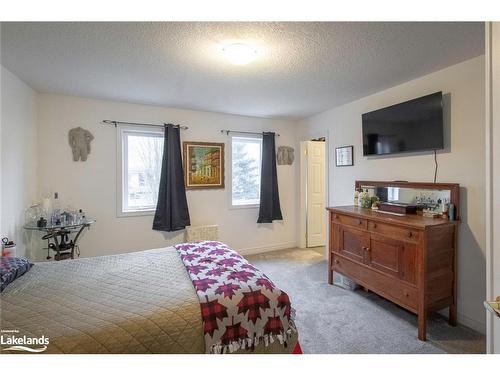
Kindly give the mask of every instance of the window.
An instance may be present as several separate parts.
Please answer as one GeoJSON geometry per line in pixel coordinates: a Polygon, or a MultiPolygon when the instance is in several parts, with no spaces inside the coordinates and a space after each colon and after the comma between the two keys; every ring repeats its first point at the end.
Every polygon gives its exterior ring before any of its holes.
{"type": "Polygon", "coordinates": [[[131,214],[152,213],[156,208],[161,171],[164,139],[162,132],[157,130],[147,130],[124,127],[119,130],[119,160],[121,173],[121,184],[119,194],[119,216],[126,216],[131,214]]]}
{"type": "Polygon", "coordinates": [[[262,150],[262,138],[240,137],[232,137],[231,160],[231,205],[234,207],[242,207],[252,205],[258,205],[260,201],[261,160],[262,150]]]}

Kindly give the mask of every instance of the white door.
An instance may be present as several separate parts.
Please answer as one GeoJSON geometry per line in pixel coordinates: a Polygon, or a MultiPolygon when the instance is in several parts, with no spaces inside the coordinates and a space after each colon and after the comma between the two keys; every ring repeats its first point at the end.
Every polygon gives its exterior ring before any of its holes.
{"type": "Polygon", "coordinates": [[[325,222],[326,218],[326,213],[325,206],[326,202],[325,189],[325,142],[308,141],[306,146],[307,152],[307,167],[306,208],[307,212],[306,225],[306,231],[307,247],[325,246],[326,228],[325,222]]]}

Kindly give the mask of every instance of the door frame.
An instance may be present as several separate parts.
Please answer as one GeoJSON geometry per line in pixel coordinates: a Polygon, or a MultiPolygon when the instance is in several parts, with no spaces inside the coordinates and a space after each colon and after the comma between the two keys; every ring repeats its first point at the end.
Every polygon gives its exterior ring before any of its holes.
{"type": "MultiPolygon", "coordinates": [[[[299,238],[298,242],[299,248],[306,248],[307,243],[306,239],[307,231],[306,225],[307,217],[307,205],[306,201],[307,193],[307,162],[305,154],[305,142],[312,139],[324,137],[325,139],[325,195],[326,207],[330,206],[329,182],[331,177],[330,160],[330,133],[328,129],[315,130],[301,136],[299,140],[300,156],[299,191],[299,238]]],[[[326,227],[325,234],[326,238],[325,245],[325,251],[324,255],[327,259],[328,251],[328,241],[330,229],[327,212],[325,208],[325,223],[326,227]]]]}
{"type": "MultiPolygon", "coordinates": [[[[500,214],[494,208],[500,204],[500,174],[497,170],[500,163],[500,153],[499,149],[500,141],[500,106],[496,103],[500,81],[497,76],[500,62],[500,50],[496,44],[500,35],[500,22],[485,22],[485,99],[486,143],[485,147],[486,169],[486,203],[485,207],[486,239],[486,298],[493,301],[500,293],[500,276],[496,268],[500,262],[500,237],[494,229],[498,227],[500,220],[500,214]]],[[[490,313],[486,312],[486,333],[487,353],[500,353],[500,321],[490,313]]]]}

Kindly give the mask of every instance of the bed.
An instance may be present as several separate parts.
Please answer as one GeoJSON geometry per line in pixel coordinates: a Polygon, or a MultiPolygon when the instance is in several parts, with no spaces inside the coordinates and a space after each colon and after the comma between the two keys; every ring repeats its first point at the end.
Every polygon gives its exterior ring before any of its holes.
{"type": "MultiPolygon", "coordinates": [[[[200,246],[213,252],[204,242],[124,254],[55,262],[37,263],[24,275],[7,286],[0,295],[1,327],[4,332],[14,332],[15,336],[47,337],[50,341],[43,353],[291,353],[296,349],[298,335],[291,315],[283,337],[270,334],[265,337],[243,340],[243,344],[229,343],[224,347],[209,344],[207,333],[207,322],[200,309],[201,294],[210,292],[206,287],[200,291],[193,280],[203,279],[200,274],[192,276],[192,262],[197,262],[193,254],[200,253],[200,246]]],[[[247,311],[236,316],[238,322],[232,321],[227,324],[247,324],[240,321],[249,317],[249,325],[256,329],[262,319],[247,311]]],[[[266,293],[272,288],[248,284],[251,290],[263,289],[266,293]]],[[[225,244],[210,242],[211,248],[225,248],[225,244]]],[[[219,325],[228,319],[226,315],[213,320],[219,325]]],[[[205,263],[211,270],[217,268],[204,257],[205,263]]],[[[223,305],[231,299],[227,296],[220,296],[223,305]]],[[[274,313],[284,311],[271,303],[274,313]]],[[[259,315],[264,311],[257,307],[253,313],[259,315]]],[[[274,291],[286,295],[271,283],[274,291]]],[[[224,271],[232,270],[230,262],[224,271]]],[[[240,255],[233,254],[228,256],[233,259],[240,255]]],[[[255,267],[244,265],[249,269],[255,267]]]]}

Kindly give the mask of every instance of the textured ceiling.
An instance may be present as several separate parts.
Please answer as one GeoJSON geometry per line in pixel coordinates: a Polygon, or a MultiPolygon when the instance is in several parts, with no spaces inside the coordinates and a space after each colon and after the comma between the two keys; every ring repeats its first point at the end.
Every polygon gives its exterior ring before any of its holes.
{"type": "Polygon", "coordinates": [[[345,103],[484,53],[484,39],[482,23],[268,23],[232,23],[200,22],[186,23],[167,22],[163,23],[3,23],[1,31],[1,64],[39,91],[194,109],[263,117],[302,118],[345,103]],[[256,47],[259,54],[257,61],[245,66],[230,65],[223,57],[219,49],[228,41],[244,41],[256,47]]]}

